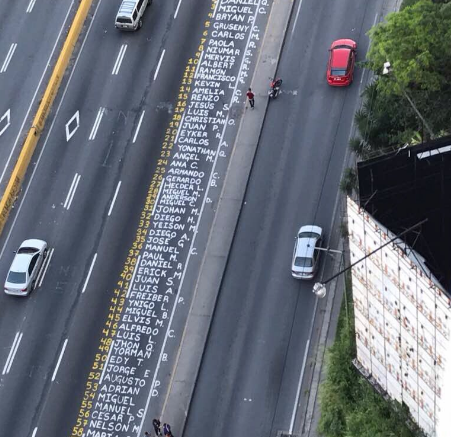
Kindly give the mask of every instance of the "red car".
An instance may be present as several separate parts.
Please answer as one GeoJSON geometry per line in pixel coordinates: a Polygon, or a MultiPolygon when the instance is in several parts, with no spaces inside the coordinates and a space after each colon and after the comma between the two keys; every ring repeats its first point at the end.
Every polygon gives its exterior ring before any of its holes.
{"type": "Polygon", "coordinates": [[[355,63],[357,46],[356,42],[350,39],[340,39],[333,42],[329,50],[329,58],[327,72],[327,81],[330,86],[346,86],[350,85],[353,79],[353,75],[355,63]]]}

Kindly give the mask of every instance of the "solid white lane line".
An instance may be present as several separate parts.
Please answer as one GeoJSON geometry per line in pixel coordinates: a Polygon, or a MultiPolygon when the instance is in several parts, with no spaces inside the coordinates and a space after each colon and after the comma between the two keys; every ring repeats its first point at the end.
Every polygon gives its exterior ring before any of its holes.
{"type": "Polygon", "coordinates": [[[11,45],[7,55],[2,66],[0,70],[0,73],[2,73],[6,71],[13,55],[17,47],[17,43],[12,43],[12,45],[11,45]]]}
{"type": "MultiPolygon", "coordinates": [[[[35,102],[37,94],[40,89],[42,82],[50,65],[50,61],[52,58],[64,28],[65,28],[68,17],[72,9],[73,3],[74,5],[74,0],[72,0],[67,11],[64,21],[61,26],[60,30],[56,39],[50,55],[47,62],[47,66],[42,73],[41,77],[35,91],[24,118],[21,126],[16,137],[14,144],[11,150],[0,177],[0,183],[1,183],[9,166],[11,160],[23,131],[26,122],[27,122],[29,114],[35,102]]],[[[3,246],[0,255],[0,259],[9,239],[9,235],[3,246]]],[[[12,226],[11,228],[8,235],[12,232],[12,226]]],[[[36,167],[34,165],[34,170],[36,167]]]]}
{"type": "Polygon", "coordinates": [[[77,179],[78,174],[77,172],[74,176],[70,189],[68,193],[65,201],[63,207],[66,208],[70,198],[72,191],[77,179]]]}
{"type": "Polygon", "coordinates": [[[154,205],[152,212],[152,216],[154,215],[155,209],[158,203],[159,198],[163,188],[165,180],[165,178],[163,178],[161,182],[159,190],[154,205]]]}
{"type": "Polygon", "coordinates": [[[115,63],[113,68],[112,73],[113,75],[117,75],[119,71],[121,65],[127,48],[127,44],[123,44],[121,47],[119,52],[115,63]]]}
{"type": "Polygon", "coordinates": [[[212,18],[214,19],[215,17],[216,12],[219,4],[219,2],[216,2],[216,3],[213,14],[212,18]]]}
{"type": "Polygon", "coordinates": [[[15,346],[20,334],[20,332],[17,332],[14,339],[11,349],[6,361],[2,374],[4,375],[7,371],[9,363],[11,359],[15,352],[15,346]]]}
{"type": "MultiPolygon", "coordinates": [[[[178,129],[177,132],[176,137],[174,143],[175,144],[177,143],[181,129],[178,129]]],[[[185,115],[186,112],[184,111],[182,115],[181,122],[180,120],[180,125],[183,125],[183,123],[185,115]]]]}
{"type": "Polygon", "coordinates": [[[142,123],[145,112],[145,110],[144,110],[141,115],[133,138],[132,143],[135,143],[139,131],[142,123]]]}
{"type": "Polygon", "coordinates": [[[179,0],[174,16],[174,19],[176,19],[181,3],[182,0],[179,0]]]}
{"type": "Polygon", "coordinates": [[[165,53],[165,49],[163,49],[163,50],[158,63],[154,76],[154,80],[156,80],[163,58],[165,53]]]}
{"type": "MultiPolygon", "coordinates": [[[[199,58],[195,71],[194,76],[195,79],[197,76],[197,75],[200,65],[201,65],[204,52],[205,51],[202,51],[199,58]]],[[[184,111],[183,114],[185,113],[184,111]]]]}
{"type": "Polygon", "coordinates": [[[38,287],[40,287],[41,286],[46,273],[50,263],[52,257],[54,252],[54,248],[52,248],[49,253],[48,252],[45,262],[44,260],[44,265],[43,267],[41,276],[38,283],[38,287]]]}
{"type": "Polygon", "coordinates": [[[109,209],[108,216],[110,216],[114,206],[121,184],[121,181],[119,181],[119,182],[116,189],[114,196],[109,209]]]}
{"type": "Polygon", "coordinates": [[[95,264],[97,256],[97,254],[96,252],[91,263],[91,265],[82,290],[82,293],[84,293],[86,289],[95,264]]]}
{"type": "Polygon", "coordinates": [[[127,291],[126,298],[128,298],[133,284],[137,269],[139,265],[141,257],[141,255],[139,255],[137,259],[137,260],[133,273],[128,290],[127,291]]]}
{"type": "Polygon", "coordinates": [[[112,341],[109,348],[106,361],[105,362],[102,372],[101,377],[99,381],[99,385],[101,385],[103,380],[104,374],[107,367],[107,365],[109,361],[111,353],[113,349],[114,344],[114,340],[112,340],[112,341]]]}
{"type": "Polygon", "coordinates": [[[31,13],[32,10],[36,2],[36,0],[30,0],[29,4],[26,10],[26,13],[31,13]]]}
{"type": "Polygon", "coordinates": [[[379,13],[378,11],[375,15],[374,21],[373,22],[373,26],[372,26],[373,28],[376,24],[378,17],[379,13]]]}
{"type": "MultiPolygon", "coordinates": [[[[303,361],[301,369],[300,377],[298,383],[297,391],[294,405],[290,424],[289,433],[292,435],[295,422],[295,420],[297,413],[299,402],[302,383],[304,375],[306,363],[308,355],[309,347],[310,343],[310,339],[309,338],[306,344],[303,361]]],[[[318,300],[317,298],[316,303],[318,300]]]]}
{"type": "Polygon", "coordinates": [[[68,339],[66,339],[63,345],[58,361],[56,366],[51,380],[52,382],[54,381],[59,367],[67,345],[68,339]]]}
{"type": "Polygon", "coordinates": [[[31,437],[35,437],[38,429],[38,427],[35,427],[31,437]]]}
{"type": "Polygon", "coordinates": [[[298,7],[298,10],[297,10],[295,19],[291,33],[291,38],[293,37],[294,31],[295,31],[297,22],[301,8],[302,4],[302,0],[300,0],[298,7]]]}
{"type": "Polygon", "coordinates": [[[67,210],[69,210],[73,199],[77,188],[81,177],[81,175],[78,175],[75,185],[70,198],[69,202],[67,206],[67,210]]]}
{"type": "Polygon", "coordinates": [[[89,136],[89,140],[94,140],[96,136],[100,123],[105,112],[105,108],[101,107],[100,107],[98,112],[94,123],[90,134],[89,136]]]}

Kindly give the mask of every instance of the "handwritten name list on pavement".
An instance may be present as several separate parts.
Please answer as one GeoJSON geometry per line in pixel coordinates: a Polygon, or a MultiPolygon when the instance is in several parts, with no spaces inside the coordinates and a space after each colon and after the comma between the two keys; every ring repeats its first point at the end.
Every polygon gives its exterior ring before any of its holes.
{"type": "Polygon", "coordinates": [[[166,361],[167,357],[162,349],[166,338],[175,336],[171,326],[171,317],[181,299],[178,294],[188,258],[194,251],[192,246],[203,205],[207,199],[208,189],[217,185],[213,176],[216,160],[227,155],[228,144],[223,140],[225,129],[236,122],[229,115],[229,108],[235,104],[243,105],[244,92],[250,81],[249,70],[262,35],[256,23],[259,14],[269,14],[269,0],[220,0],[212,5],[212,16],[206,23],[204,37],[195,58],[189,61],[183,76],[174,117],[179,121],[172,128],[167,130],[159,163],[165,170],[161,178],[153,211],[143,211],[141,219],[149,222],[147,232],[143,233],[138,258],[127,279],[130,283],[121,315],[115,322],[115,335],[108,344],[108,355],[99,370],[92,378],[97,390],[83,428],[84,437],[122,437],[136,435],[144,418],[149,398],[158,395],[159,383],[155,364],[158,359],[166,361]]]}

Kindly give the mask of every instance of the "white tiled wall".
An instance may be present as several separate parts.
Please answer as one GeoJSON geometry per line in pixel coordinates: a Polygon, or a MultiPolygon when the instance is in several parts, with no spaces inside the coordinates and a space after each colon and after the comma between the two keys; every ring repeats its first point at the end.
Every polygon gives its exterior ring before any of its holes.
{"type": "MultiPolygon", "coordinates": [[[[445,416],[451,416],[451,405],[442,399],[451,397],[451,378],[446,378],[446,367],[451,359],[450,329],[451,313],[451,302],[449,297],[425,268],[405,254],[399,245],[391,243],[352,268],[353,291],[357,345],[357,359],[391,397],[408,406],[414,419],[430,436],[449,437],[451,433],[449,426],[440,434],[439,422],[445,416]]],[[[348,198],[348,221],[351,264],[384,244],[394,236],[348,198]]]]}

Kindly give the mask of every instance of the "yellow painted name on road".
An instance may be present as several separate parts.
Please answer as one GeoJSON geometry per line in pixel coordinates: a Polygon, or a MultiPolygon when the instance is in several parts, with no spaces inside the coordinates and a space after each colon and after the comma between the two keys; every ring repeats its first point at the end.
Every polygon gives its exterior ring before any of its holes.
{"type": "MultiPolygon", "coordinates": [[[[102,376],[117,330],[126,299],[127,292],[131,284],[133,273],[137,264],[139,255],[145,241],[151,221],[152,215],[158,195],[171,155],[189,95],[197,64],[202,53],[210,25],[210,21],[206,21],[205,26],[200,43],[194,57],[189,59],[185,68],[182,78],[173,115],[165,132],[156,169],[152,177],[143,208],[133,244],[130,249],[112,297],[109,310],[98,349],[91,367],[75,425],[72,430],[71,437],[82,437],[89,422],[94,400],[96,396],[102,376]]],[[[213,0],[211,8],[212,12],[215,8],[216,0],[213,0]]],[[[211,11],[208,17],[212,17],[211,11]]]]}

